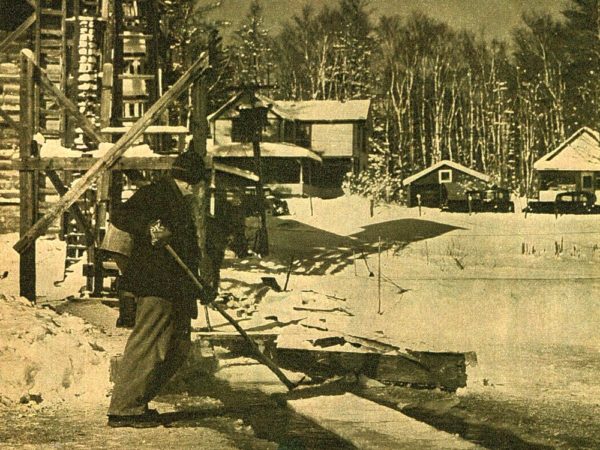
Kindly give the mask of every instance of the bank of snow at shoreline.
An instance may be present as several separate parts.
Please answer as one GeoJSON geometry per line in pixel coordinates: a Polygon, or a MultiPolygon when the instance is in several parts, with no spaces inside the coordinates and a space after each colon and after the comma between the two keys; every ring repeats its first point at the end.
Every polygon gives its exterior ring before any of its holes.
{"type": "Polygon", "coordinates": [[[105,403],[110,386],[108,377],[109,371],[109,357],[102,344],[94,335],[93,327],[77,317],[65,313],[60,315],[49,309],[31,305],[25,298],[0,295],[0,407],[8,407],[21,403],[35,407],[74,406],[84,403],[105,403]]]}

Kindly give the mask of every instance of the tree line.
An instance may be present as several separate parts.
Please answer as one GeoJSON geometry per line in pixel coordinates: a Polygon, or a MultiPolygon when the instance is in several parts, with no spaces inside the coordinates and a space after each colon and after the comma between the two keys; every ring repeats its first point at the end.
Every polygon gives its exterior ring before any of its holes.
{"type": "Polygon", "coordinates": [[[318,10],[308,4],[275,34],[265,26],[261,2],[253,0],[243,23],[235,32],[231,45],[224,46],[220,39],[221,25],[212,23],[205,45],[211,49],[215,70],[215,80],[211,100],[215,109],[230,93],[232,85],[262,84],[273,98],[289,100],[373,98],[373,129],[371,146],[377,173],[399,180],[443,159],[449,159],[491,175],[496,183],[530,194],[534,183],[533,162],[553,149],[571,133],[583,126],[598,128],[600,89],[600,0],[573,0],[560,17],[539,13],[524,14],[521,25],[510,31],[510,39],[489,39],[454,27],[419,12],[403,18],[397,15],[376,18],[367,0],[342,0],[318,10]]]}

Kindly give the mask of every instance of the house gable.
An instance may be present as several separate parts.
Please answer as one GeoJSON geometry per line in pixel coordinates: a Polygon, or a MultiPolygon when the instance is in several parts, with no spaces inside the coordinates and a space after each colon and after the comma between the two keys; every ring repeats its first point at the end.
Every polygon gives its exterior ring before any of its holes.
{"type": "Polygon", "coordinates": [[[534,163],[534,169],[541,171],[600,171],[600,138],[597,132],[586,127],[579,130],[571,136],[556,149],[545,155],[534,163]]]}
{"type": "MultiPolygon", "coordinates": [[[[414,183],[427,184],[435,184],[439,183],[439,171],[443,171],[447,170],[451,171],[455,171],[483,181],[487,183],[490,181],[490,177],[484,174],[452,161],[447,160],[443,160],[409,177],[405,178],[402,182],[404,186],[406,186],[414,183]]],[[[451,177],[450,181],[454,180],[453,174],[451,177]]]]}

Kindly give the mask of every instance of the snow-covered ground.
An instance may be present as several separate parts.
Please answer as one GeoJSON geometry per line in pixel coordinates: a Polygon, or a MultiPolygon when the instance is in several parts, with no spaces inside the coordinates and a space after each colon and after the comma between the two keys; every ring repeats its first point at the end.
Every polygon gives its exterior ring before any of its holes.
{"type": "Polygon", "coordinates": [[[270,219],[271,256],[261,261],[250,259],[233,263],[223,273],[223,288],[250,295],[266,271],[284,285],[290,260],[294,261],[287,294],[267,294],[259,307],[259,316],[283,314],[291,309],[276,306],[291,302],[301,302],[308,290],[346,300],[329,299],[354,316],[338,312],[313,314],[301,310],[283,317],[283,321],[307,317],[295,327],[301,338],[311,331],[301,324],[372,337],[414,350],[475,351],[478,357],[478,365],[469,369],[468,386],[460,394],[482,393],[528,399],[534,395],[546,398],[600,404],[600,379],[595,375],[600,368],[600,251],[600,217],[509,214],[458,214],[424,208],[420,217],[418,210],[395,206],[377,207],[371,218],[367,200],[353,197],[344,197],[333,200],[312,199],[312,216],[308,198],[289,200],[291,216],[270,219]],[[380,246],[381,290],[378,295],[379,246],[380,246]]]}
{"type": "MultiPolygon", "coordinates": [[[[445,213],[431,209],[409,209],[397,206],[379,206],[370,218],[368,201],[351,196],[332,200],[312,199],[312,216],[309,199],[290,199],[291,216],[269,218],[271,255],[264,259],[226,260],[220,289],[248,299],[250,307],[258,299],[258,311],[241,323],[247,328],[265,321],[265,317],[276,316],[280,322],[302,319],[299,323],[286,327],[284,339],[298,342],[318,329],[369,337],[413,350],[475,351],[479,364],[469,368],[468,386],[460,395],[487,395],[515,398],[542,397],[548,401],[572,401],[600,406],[600,296],[596,295],[600,286],[600,217],[508,214],[479,214],[445,213]],[[286,293],[273,293],[262,284],[261,276],[274,276],[283,287],[290,260],[293,265],[286,293]],[[292,305],[330,309],[324,313],[293,309],[292,305]]],[[[42,238],[38,242],[38,292],[44,301],[76,295],[84,283],[80,267],[75,267],[64,283],[54,284],[63,278],[64,242],[42,238]]],[[[0,294],[18,295],[18,257],[11,247],[17,239],[16,234],[0,236],[1,271],[9,274],[0,280],[0,294]]],[[[218,323],[215,312],[211,317],[218,323]]]]}

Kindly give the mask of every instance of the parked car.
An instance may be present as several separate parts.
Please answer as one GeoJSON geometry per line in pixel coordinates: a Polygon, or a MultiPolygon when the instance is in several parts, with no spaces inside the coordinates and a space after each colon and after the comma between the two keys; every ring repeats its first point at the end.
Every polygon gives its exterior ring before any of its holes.
{"type": "Polygon", "coordinates": [[[493,188],[479,191],[479,198],[477,202],[475,210],[479,211],[498,212],[514,212],[515,210],[514,202],[510,201],[510,192],[508,189],[500,188],[493,188]]]}
{"type": "Polygon", "coordinates": [[[476,212],[514,212],[514,204],[510,199],[510,191],[507,189],[494,187],[493,188],[474,190],[468,190],[461,193],[451,196],[451,191],[447,194],[445,203],[442,208],[449,211],[460,211],[465,212],[469,211],[476,212]]]}
{"type": "Polygon", "coordinates": [[[557,194],[555,201],[555,213],[566,214],[583,214],[590,213],[593,211],[596,201],[596,197],[594,193],[583,191],[570,191],[557,194]]]}

